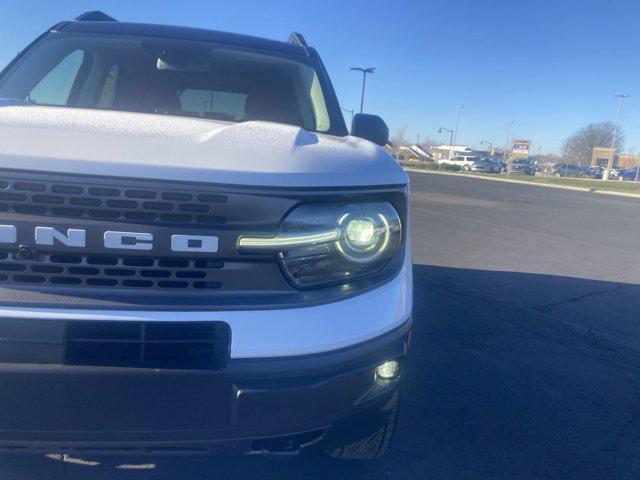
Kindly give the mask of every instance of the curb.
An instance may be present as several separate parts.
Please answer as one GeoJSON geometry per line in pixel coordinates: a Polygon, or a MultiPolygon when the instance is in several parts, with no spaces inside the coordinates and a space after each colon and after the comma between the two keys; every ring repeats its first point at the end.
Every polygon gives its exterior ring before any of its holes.
{"type": "Polygon", "coordinates": [[[501,182],[543,187],[586,192],[631,198],[640,199],[640,191],[638,194],[632,193],[611,191],[605,190],[600,190],[596,188],[580,187],[532,182],[502,178],[487,177],[483,176],[461,173],[431,171],[412,168],[403,168],[407,171],[417,173],[440,175],[445,175],[470,178],[490,181],[501,182]]]}

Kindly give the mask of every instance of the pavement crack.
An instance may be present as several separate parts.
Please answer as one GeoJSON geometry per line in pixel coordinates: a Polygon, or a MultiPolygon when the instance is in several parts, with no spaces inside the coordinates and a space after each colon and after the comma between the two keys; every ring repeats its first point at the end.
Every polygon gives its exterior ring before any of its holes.
{"type": "MultiPolygon", "coordinates": [[[[467,300],[472,299],[479,301],[476,306],[510,324],[535,338],[553,343],[596,361],[625,375],[637,368],[639,362],[628,360],[624,362],[616,356],[611,358],[611,354],[625,352],[636,356],[639,352],[619,344],[606,344],[595,336],[593,332],[588,329],[577,329],[566,322],[565,319],[550,311],[551,307],[564,303],[580,301],[590,296],[606,294],[626,288],[637,287],[637,285],[618,285],[613,288],[599,291],[568,299],[543,307],[535,307],[519,301],[501,300],[489,294],[485,294],[472,286],[448,277],[443,276],[436,279],[435,284],[431,283],[431,289],[445,295],[467,300]],[[508,306],[525,310],[531,310],[554,320],[557,327],[562,329],[567,337],[563,338],[559,335],[541,331],[533,325],[527,325],[513,320],[496,311],[508,306]],[[570,337],[587,346],[587,350],[572,342],[570,337]]],[[[635,385],[636,379],[627,378],[635,385]]]]}
{"type": "Polygon", "coordinates": [[[536,310],[546,313],[550,310],[556,307],[567,304],[579,302],[592,297],[607,294],[614,293],[622,290],[631,288],[636,286],[634,285],[618,285],[613,288],[597,291],[566,299],[556,302],[548,304],[543,306],[533,307],[536,310]]]}

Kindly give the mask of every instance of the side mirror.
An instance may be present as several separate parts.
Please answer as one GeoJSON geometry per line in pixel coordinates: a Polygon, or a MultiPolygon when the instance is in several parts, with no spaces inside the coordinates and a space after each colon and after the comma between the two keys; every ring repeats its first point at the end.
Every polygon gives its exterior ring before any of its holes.
{"type": "Polygon", "coordinates": [[[383,146],[387,144],[389,140],[389,130],[385,122],[379,116],[366,114],[356,114],[353,119],[351,131],[351,135],[368,140],[378,145],[383,146]]]}

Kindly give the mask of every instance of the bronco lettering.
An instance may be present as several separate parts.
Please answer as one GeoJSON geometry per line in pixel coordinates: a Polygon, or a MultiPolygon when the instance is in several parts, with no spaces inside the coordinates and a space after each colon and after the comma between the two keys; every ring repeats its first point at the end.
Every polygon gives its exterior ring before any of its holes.
{"type": "MultiPolygon", "coordinates": [[[[87,243],[87,233],[85,229],[68,228],[59,230],[53,227],[38,226],[34,227],[34,244],[51,246],[55,244],[60,244],[72,248],[85,248],[87,243]]],[[[104,248],[115,249],[152,250],[154,237],[152,233],[144,232],[104,231],[102,236],[104,248]]],[[[189,235],[170,235],[170,249],[175,252],[217,253],[219,240],[217,236],[189,235]]],[[[0,225],[0,243],[7,243],[14,244],[18,242],[17,227],[13,225],[0,225]]]]}

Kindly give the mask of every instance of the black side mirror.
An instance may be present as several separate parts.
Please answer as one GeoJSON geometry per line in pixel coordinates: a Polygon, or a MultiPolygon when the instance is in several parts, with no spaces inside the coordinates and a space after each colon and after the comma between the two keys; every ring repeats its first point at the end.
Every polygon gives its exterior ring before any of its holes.
{"type": "Polygon", "coordinates": [[[389,140],[389,130],[387,125],[379,116],[366,114],[356,114],[353,119],[351,131],[351,135],[368,140],[378,145],[383,146],[387,144],[389,140]]]}

